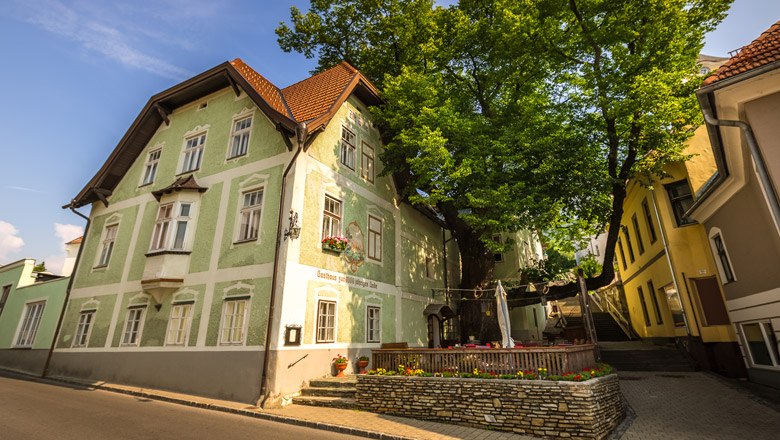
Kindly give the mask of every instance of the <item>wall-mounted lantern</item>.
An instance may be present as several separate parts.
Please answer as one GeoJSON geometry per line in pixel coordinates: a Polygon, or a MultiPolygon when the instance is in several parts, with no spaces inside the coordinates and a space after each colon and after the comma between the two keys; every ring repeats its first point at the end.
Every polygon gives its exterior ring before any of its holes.
{"type": "Polygon", "coordinates": [[[290,210],[289,221],[289,225],[287,230],[286,228],[284,235],[285,239],[289,237],[291,240],[299,237],[301,229],[298,222],[298,213],[296,213],[292,210],[290,210]]]}

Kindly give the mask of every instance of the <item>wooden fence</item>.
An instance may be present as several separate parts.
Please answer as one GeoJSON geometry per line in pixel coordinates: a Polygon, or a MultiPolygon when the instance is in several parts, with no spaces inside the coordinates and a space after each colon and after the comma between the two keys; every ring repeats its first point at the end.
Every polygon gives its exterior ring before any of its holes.
{"type": "Polygon", "coordinates": [[[453,372],[471,372],[475,369],[502,374],[513,374],[521,370],[535,370],[546,367],[548,374],[559,375],[570,372],[577,372],[596,365],[594,347],[591,343],[586,345],[546,347],[530,347],[506,349],[465,349],[461,348],[445,349],[414,348],[402,349],[373,349],[371,369],[383,368],[389,370],[396,370],[400,364],[412,368],[419,368],[430,373],[453,372]]]}

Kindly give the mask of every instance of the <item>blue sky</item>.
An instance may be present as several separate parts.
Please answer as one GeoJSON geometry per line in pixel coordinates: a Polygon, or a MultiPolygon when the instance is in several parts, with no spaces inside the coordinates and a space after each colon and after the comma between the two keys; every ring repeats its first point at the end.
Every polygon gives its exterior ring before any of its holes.
{"type": "MultiPolygon", "coordinates": [[[[283,53],[278,47],[274,30],[278,22],[288,19],[290,4],[305,9],[309,1],[169,0],[142,1],[58,0],[6,0],[0,3],[0,53],[4,57],[0,73],[0,95],[5,103],[0,108],[0,124],[4,137],[0,167],[0,265],[22,258],[45,259],[50,269],[57,270],[63,258],[62,243],[79,235],[83,220],[62,208],[96,172],[151,95],[222,62],[239,57],[281,87],[303,79],[316,63],[300,55],[283,53]]],[[[703,53],[722,56],[750,42],[780,18],[780,3],[776,0],[736,0],[728,18],[709,36],[703,53]]]]}

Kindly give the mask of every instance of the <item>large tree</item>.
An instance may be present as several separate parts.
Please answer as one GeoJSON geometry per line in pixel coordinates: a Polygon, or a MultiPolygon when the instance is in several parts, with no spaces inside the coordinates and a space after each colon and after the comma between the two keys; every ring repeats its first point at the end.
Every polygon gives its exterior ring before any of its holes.
{"type": "MultiPolygon", "coordinates": [[[[429,0],[313,0],[306,14],[292,7],[290,25],[283,23],[277,28],[281,48],[318,58],[318,71],[346,59],[380,86],[385,103],[375,110],[387,146],[382,156],[387,172],[393,174],[404,196],[413,203],[426,203],[436,207],[457,239],[463,263],[461,288],[475,288],[491,280],[494,250],[501,250],[490,238],[498,232],[527,228],[537,230],[566,224],[580,232],[609,227],[605,261],[613,260],[628,179],[640,172],[659,172],[665,163],[680,159],[683,143],[701,121],[692,90],[700,83],[695,64],[704,37],[722,18],[731,1],[635,0],[617,2],[609,0],[464,0],[449,8],[437,7],[429,0]]],[[[612,265],[607,264],[601,274],[587,280],[591,289],[608,284],[614,276],[612,265]]],[[[552,288],[552,296],[567,296],[576,292],[575,285],[552,288]]],[[[521,290],[511,295],[522,302],[521,290]]]]}

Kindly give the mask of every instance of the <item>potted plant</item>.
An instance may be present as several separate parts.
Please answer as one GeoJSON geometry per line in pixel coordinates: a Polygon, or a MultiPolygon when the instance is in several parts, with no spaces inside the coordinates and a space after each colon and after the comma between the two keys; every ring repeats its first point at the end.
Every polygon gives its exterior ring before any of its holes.
{"type": "Polygon", "coordinates": [[[338,253],[342,253],[347,247],[348,241],[346,238],[338,236],[327,236],[321,241],[323,250],[326,250],[338,253]]]}
{"type": "Polygon", "coordinates": [[[366,356],[360,356],[357,360],[357,365],[359,368],[359,373],[357,374],[366,374],[366,367],[368,366],[369,362],[369,358],[366,356]]]}
{"type": "Polygon", "coordinates": [[[335,367],[337,372],[336,377],[345,377],[344,371],[346,368],[348,363],[348,359],[344,356],[338,354],[332,361],[335,367]]]}

